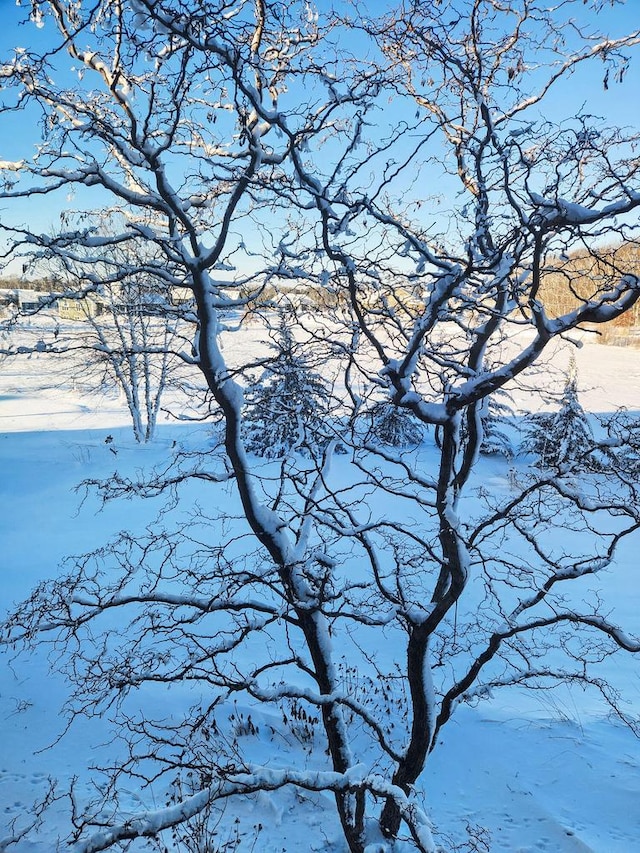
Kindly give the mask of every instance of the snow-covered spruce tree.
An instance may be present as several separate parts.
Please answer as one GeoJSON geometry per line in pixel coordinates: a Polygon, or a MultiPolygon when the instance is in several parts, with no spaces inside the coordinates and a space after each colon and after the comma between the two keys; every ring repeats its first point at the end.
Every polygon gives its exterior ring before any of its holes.
{"type": "Polygon", "coordinates": [[[388,400],[379,400],[360,416],[366,425],[366,441],[375,440],[393,447],[417,446],[423,439],[424,433],[421,425],[410,412],[393,404],[388,400]]]}
{"type": "Polygon", "coordinates": [[[329,419],[330,413],[330,387],[312,367],[308,353],[296,345],[292,332],[294,313],[282,311],[270,348],[275,354],[259,376],[245,390],[244,439],[247,451],[266,458],[282,458],[293,452],[310,453],[314,456],[321,452],[331,438],[329,419]]]}
{"type": "Polygon", "coordinates": [[[513,412],[510,402],[510,397],[503,391],[490,396],[486,401],[485,411],[481,414],[482,440],[480,447],[480,453],[486,455],[497,455],[511,458],[514,453],[512,442],[506,427],[509,418],[513,419],[513,412]]]}
{"type": "Polygon", "coordinates": [[[335,829],[350,852],[410,850],[433,853],[437,844],[420,802],[425,766],[458,708],[507,688],[540,690],[568,683],[596,691],[629,726],[639,725],[616,692],[615,671],[601,669],[609,655],[640,652],[640,640],[614,622],[597,587],[599,572],[615,568],[618,543],[640,527],[640,494],[634,478],[599,479],[591,491],[548,471],[516,492],[487,495],[475,477],[486,400],[533,368],[552,342],[586,323],[602,325],[632,309],[640,294],[640,277],[623,259],[584,291],[570,285],[561,311],[550,314],[542,284],[578,244],[596,256],[604,239],[633,240],[640,197],[636,134],[594,119],[593,85],[576,115],[575,90],[582,71],[594,62],[610,80],[622,74],[640,36],[597,36],[601,3],[477,0],[386,4],[384,16],[338,17],[329,3],[223,0],[33,0],[23,15],[42,27],[51,44],[18,51],[1,59],[0,132],[6,141],[18,115],[41,120],[31,149],[1,162],[3,256],[10,260],[43,249],[64,262],[96,247],[96,231],[73,228],[52,237],[20,221],[15,203],[81,190],[85,203],[118,208],[126,223],[109,241],[147,240],[165,261],[170,284],[191,290],[198,320],[191,353],[223,420],[223,447],[157,472],[96,484],[104,499],[168,493],[181,509],[74,560],[6,616],[2,637],[7,647],[52,647],[70,684],[68,709],[72,719],[109,716],[120,743],[98,781],[73,793],[67,836],[73,853],[92,853],[190,825],[218,802],[284,789],[330,793],[335,804],[335,829]],[[346,468],[336,475],[331,442],[317,459],[295,454],[276,467],[247,453],[243,437],[243,379],[260,364],[242,311],[254,294],[325,287],[331,309],[302,316],[314,365],[323,356],[353,418],[373,385],[440,438],[428,459],[354,439],[346,468]],[[259,762],[245,721],[230,720],[235,700],[273,726],[292,727],[291,705],[318,721],[318,744],[307,761],[284,730],[274,734],[274,754],[259,762]],[[571,104],[567,119],[557,124],[542,117],[561,103],[571,104]],[[168,687],[185,699],[165,709],[168,687]],[[176,800],[158,808],[168,789],[176,800]]]}
{"type": "Polygon", "coordinates": [[[607,468],[615,467],[624,477],[637,477],[640,473],[640,419],[636,414],[621,409],[611,417],[604,419],[603,426],[607,434],[607,438],[600,446],[600,451],[606,460],[607,468]]]}
{"type": "Polygon", "coordinates": [[[587,416],[579,401],[577,385],[577,370],[575,358],[572,353],[566,380],[558,409],[554,412],[538,412],[528,415],[524,423],[524,438],[521,445],[521,451],[532,454],[536,457],[538,466],[545,469],[561,469],[565,471],[593,471],[601,470],[605,464],[602,453],[598,450],[592,429],[587,416]]]}

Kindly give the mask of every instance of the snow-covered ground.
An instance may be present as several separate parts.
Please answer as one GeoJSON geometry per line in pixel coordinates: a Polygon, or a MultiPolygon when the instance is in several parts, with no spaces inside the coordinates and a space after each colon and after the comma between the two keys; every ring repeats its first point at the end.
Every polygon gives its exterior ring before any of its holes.
{"type": "MultiPolygon", "coordinates": [[[[468,837],[477,844],[460,849],[496,853],[632,853],[640,850],[640,741],[588,697],[576,691],[525,697],[512,690],[476,708],[462,708],[447,727],[423,777],[424,805],[433,820],[439,842],[448,850],[468,837]]],[[[94,549],[121,528],[140,529],[161,510],[161,501],[115,502],[102,509],[95,496],[74,491],[83,479],[144,469],[169,457],[174,442],[185,444],[202,442],[206,425],[161,424],[156,442],[147,448],[133,444],[124,409],[117,399],[92,397],[65,383],[60,373],[47,380],[48,362],[36,356],[0,364],[0,578],[3,609],[27,596],[38,581],[55,575],[64,556],[94,549]]],[[[14,817],[26,822],[34,799],[45,793],[49,776],[65,784],[77,776],[80,795],[92,785],[91,766],[113,750],[107,725],[99,720],[80,720],[59,740],[64,724],[59,712],[67,694],[63,679],[52,671],[44,654],[30,657],[0,657],[0,849],[14,817]]],[[[219,851],[343,851],[330,796],[284,792],[230,802],[216,832],[219,851]]],[[[640,410],[640,351],[587,345],[577,352],[582,406],[595,413],[611,411],[617,406],[640,410]]],[[[608,591],[617,618],[633,633],[640,634],[640,590],[637,555],[640,537],[620,550],[618,569],[608,591]]],[[[18,845],[19,853],[51,853],[59,819],[66,805],[55,803],[40,833],[18,845]]],[[[617,680],[640,707],[640,661],[620,667],[617,680]]],[[[257,763],[274,746],[259,735],[243,734],[253,740],[257,763]]],[[[130,790],[131,805],[148,804],[145,792],[130,790]]],[[[487,461],[487,483],[501,472],[487,461]]],[[[566,366],[567,352],[559,352],[556,364],[566,366]]],[[[165,699],[180,704],[179,692],[165,699]]]]}

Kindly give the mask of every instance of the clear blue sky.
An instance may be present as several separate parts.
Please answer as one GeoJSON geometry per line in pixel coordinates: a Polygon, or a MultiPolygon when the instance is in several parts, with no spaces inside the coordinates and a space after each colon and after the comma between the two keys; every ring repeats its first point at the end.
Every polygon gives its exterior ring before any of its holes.
{"type": "MultiPolygon", "coordinates": [[[[546,104],[545,113],[549,118],[557,120],[573,115],[582,108],[603,118],[603,124],[640,126],[640,48],[636,48],[628,74],[622,83],[611,82],[606,92],[603,86],[603,65],[599,62],[590,63],[560,85],[546,104]]],[[[0,62],[18,46],[37,48],[46,47],[51,31],[51,23],[40,30],[32,24],[20,25],[28,14],[27,3],[21,7],[16,6],[15,0],[0,0],[0,62]]],[[[575,6],[575,14],[581,23],[588,24],[613,36],[617,36],[640,27],[640,0],[629,0],[624,5],[612,7],[607,4],[596,16],[580,3],[575,6]]],[[[40,136],[35,113],[13,117],[9,133],[5,132],[6,123],[2,125],[0,140],[0,160],[14,160],[29,156],[40,136]]],[[[61,194],[56,198],[43,199],[39,202],[30,201],[12,208],[11,217],[27,218],[32,225],[47,228],[57,223],[61,207],[77,207],[80,201],[79,197],[69,201],[61,194]]],[[[370,15],[382,10],[388,4],[379,0],[368,4],[370,15]]],[[[9,214],[0,201],[0,219],[9,214]]]]}

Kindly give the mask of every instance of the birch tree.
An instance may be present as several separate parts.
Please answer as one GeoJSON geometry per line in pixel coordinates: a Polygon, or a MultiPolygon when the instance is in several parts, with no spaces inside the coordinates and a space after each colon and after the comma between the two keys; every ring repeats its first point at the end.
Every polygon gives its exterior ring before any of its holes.
{"type": "MultiPolygon", "coordinates": [[[[48,359],[50,368],[42,373],[49,380],[61,362],[63,377],[85,393],[106,394],[116,391],[125,401],[135,441],[145,443],[153,439],[163,398],[168,387],[174,392],[173,399],[164,403],[176,409],[186,390],[190,407],[201,408],[206,394],[192,376],[191,338],[196,319],[191,307],[190,290],[176,286],[177,279],[167,271],[166,258],[152,255],[149,245],[130,234],[118,241],[106,232],[103,214],[94,214],[89,218],[95,222],[91,246],[70,248],[67,237],[62,239],[66,249],[60,253],[56,238],[40,241],[40,246],[29,255],[29,266],[48,270],[47,290],[33,307],[9,306],[4,323],[6,333],[2,348],[5,357],[48,359]],[[10,330],[21,330],[19,341],[14,340],[10,330]]],[[[65,220],[70,221],[73,215],[65,213],[65,220]]],[[[86,224],[87,215],[77,218],[86,224]]]]}
{"type": "MultiPolygon", "coordinates": [[[[598,663],[613,653],[638,653],[640,640],[609,620],[585,582],[615,563],[617,543],[640,528],[637,486],[630,478],[592,480],[580,488],[560,470],[530,481],[517,493],[487,497],[474,479],[487,401],[534,367],[552,342],[587,323],[599,326],[631,309],[640,294],[638,271],[623,265],[558,316],[547,312],[542,285],[561,254],[580,244],[596,256],[602,237],[634,240],[640,191],[635,134],[606,129],[585,111],[556,124],[544,119],[547,99],[583,67],[595,62],[607,87],[623,73],[640,35],[605,38],[568,17],[586,6],[566,1],[553,12],[538,0],[401,3],[380,19],[357,15],[342,19],[323,5],[165,0],[126,3],[32,0],[31,16],[59,37],[45,57],[21,50],[2,66],[5,121],[17,111],[41,111],[45,136],[32,157],[3,165],[5,203],[79,187],[123,211],[127,224],[110,241],[145,240],[165,258],[174,284],[190,288],[198,316],[192,356],[224,418],[223,444],[186,470],[183,463],[146,479],[93,483],[104,497],[157,494],[197,479],[212,497],[177,531],[167,525],[128,535],[72,563],[64,576],[42,586],[5,621],[5,642],[68,644],[72,716],[114,713],[129,747],[126,760],[109,770],[108,797],[116,806],[106,824],[100,804],[74,804],[72,842],[77,853],[103,850],[186,824],[221,799],[290,786],[332,793],[348,850],[437,849],[415,791],[439,734],[462,702],[478,702],[499,688],[574,683],[596,690],[616,715],[638,727],[611,684],[598,675],[598,663]],[[333,477],[332,460],[338,437],[313,458],[292,454],[270,467],[248,455],[243,444],[243,382],[261,363],[256,353],[224,358],[223,335],[244,330],[225,318],[269,288],[284,294],[292,281],[327,290],[331,311],[298,318],[310,349],[322,351],[334,388],[344,388],[341,444],[349,449],[347,485],[333,477]],[[246,746],[220,723],[233,696],[288,720],[292,703],[318,722],[328,764],[256,766],[246,746]],[[368,439],[357,416],[380,396],[438,436],[438,446],[424,458],[368,439]],[[178,721],[154,721],[130,710],[139,690],[198,683],[199,702],[178,721]],[[177,784],[181,795],[167,807],[123,816],[117,794],[128,778],[177,784]],[[103,635],[116,611],[129,625],[113,655],[103,635]],[[240,517],[216,509],[220,483],[232,483],[240,517]],[[554,549],[557,530],[572,531],[573,552],[554,549]],[[564,592],[570,582],[581,590],[579,609],[564,592]]],[[[46,249],[60,257],[96,246],[92,229],[45,236],[26,226],[4,225],[11,257],[46,249]]]]}
{"type": "Polygon", "coordinates": [[[177,278],[167,266],[166,258],[152,244],[130,235],[128,239],[113,240],[115,222],[102,214],[89,216],[64,215],[67,224],[75,219],[77,228],[90,222],[93,235],[90,247],[65,248],[61,253],[54,238],[51,248],[45,242],[30,258],[31,264],[44,265],[49,269],[56,289],[43,304],[53,301],[62,317],[69,316],[77,321],[56,326],[53,340],[47,342],[45,355],[64,359],[67,370],[82,388],[95,392],[117,390],[126,403],[135,440],[146,444],[153,439],[165,391],[170,385],[175,397],[164,405],[176,407],[186,392],[192,406],[197,408],[199,395],[204,401],[204,389],[198,389],[189,373],[192,366],[191,340],[196,321],[191,305],[190,290],[176,286],[177,278]]]}

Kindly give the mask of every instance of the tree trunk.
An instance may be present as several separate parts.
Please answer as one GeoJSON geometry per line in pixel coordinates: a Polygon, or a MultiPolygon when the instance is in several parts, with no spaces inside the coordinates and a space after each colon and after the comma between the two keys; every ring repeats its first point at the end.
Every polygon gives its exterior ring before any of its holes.
{"type": "MultiPolygon", "coordinates": [[[[428,660],[429,634],[419,628],[414,628],[409,639],[407,651],[407,675],[410,691],[413,716],[411,736],[409,746],[403,759],[393,776],[393,784],[398,786],[407,794],[423,770],[432,740],[434,724],[434,712],[428,660]]],[[[381,828],[385,837],[396,838],[400,829],[401,812],[394,798],[388,797],[383,808],[380,820],[381,828]]]]}

